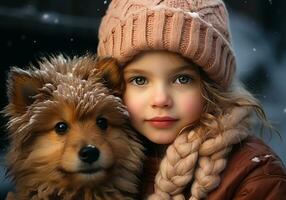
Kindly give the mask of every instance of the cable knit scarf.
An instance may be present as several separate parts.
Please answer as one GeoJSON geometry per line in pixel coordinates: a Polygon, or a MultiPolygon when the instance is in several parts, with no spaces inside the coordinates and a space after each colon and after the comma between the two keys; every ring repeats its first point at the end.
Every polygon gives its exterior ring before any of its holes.
{"type": "Polygon", "coordinates": [[[208,134],[207,133],[202,136],[195,130],[188,132],[182,132],[167,149],[166,154],[161,162],[160,167],[155,179],[155,192],[147,198],[150,200],[186,200],[182,193],[188,183],[189,184],[192,180],[191,193],[189,200],[198,200],[206,197],[207,193],[219,186],[220,180],[220,174],[224,169],[226,165],[228,153],[231,151],[232,145],[239,143],[249,135],[247,127],[242,123],[250,114],[249,108],[235,107],[229,113],[224,115],[219,121],[221,122],[223,131],[222,133],[208,134]]]}

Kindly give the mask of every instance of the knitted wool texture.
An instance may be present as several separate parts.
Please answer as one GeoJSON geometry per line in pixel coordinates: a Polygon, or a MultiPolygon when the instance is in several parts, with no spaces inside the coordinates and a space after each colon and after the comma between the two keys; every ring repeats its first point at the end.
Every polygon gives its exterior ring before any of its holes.
{"type": "Polygon", "coordinates": [[[103,18],[99,30],[98,56],[112,56],[118,59],[119,63],[123,65],[130,60],[141,51],[152,50],[166,50],[178,53],[183,56],[191,60],[202,68],[208,75],[213,80],[226,89],[231,83],[236,68],[235,59],[231,44],[228,22],[228,13],[222,0],[113,0],[110,4],[105,16],[103,18]]]}
{"type": "Polygon", "coordinates": [[[192,182],[191,189],[191,195],[190,200],[197,200],[205,198],[210,191],[218,187],[220,180],[220,174],[225,168],[227,160],[227,156],[233,145],[238,143],[244,139],[249,135],[247,127],[244,123],[249,116],[250,112],[247,108],[236,107],[231,111],[220,119],[224,131],[221,133],[204,133],[202,137],[198,130],[193,130],[189,132],[185,132],[178,136],[173,143],[168,148],[165,156],[160,164],[160,167],[155,180],[155,192],[147,198],[150,200],[183,200],[185,199],[182,193],[188,183],[192,182]]]}

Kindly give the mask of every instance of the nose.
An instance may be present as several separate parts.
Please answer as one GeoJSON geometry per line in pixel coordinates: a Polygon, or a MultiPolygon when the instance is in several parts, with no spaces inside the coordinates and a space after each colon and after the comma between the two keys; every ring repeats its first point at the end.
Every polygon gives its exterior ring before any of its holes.
{"type": "Polygon", "coordinates": [[[164,108],[171,107],[173,103],[172,97],[169,90],[167,86],[157,86],[154,91],[151,98],[152,98],[152,107],[155,108],[155,107],[164,108]]]}
{"type": "Polygon", "coordinates": [[[92,164],[94,162],[98,160],[100,153],[100,152],[95,146],[91,145],[88,145],[80,149],[79,154],[79,156],[80,160],[86,163],[92,164]]]}

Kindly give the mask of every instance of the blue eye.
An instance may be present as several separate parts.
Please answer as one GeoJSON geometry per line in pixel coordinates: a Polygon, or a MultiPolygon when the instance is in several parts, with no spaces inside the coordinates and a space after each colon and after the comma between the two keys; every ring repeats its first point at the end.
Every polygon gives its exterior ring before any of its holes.
{"type": "Polygon", "coordinates": [[[55,126],[55,128],[54,128],[57,134],[61,135],[65,134],[68,130],[69,127],[68,127],[67,123],[63,122],[58,122],[55,126]]]}
{"type": "Polygon", "coordinates": [[[189,75],[180,75],[176,77],[175,82],[175,83],[182,84],[190,84],[193,80],[193,78],[189,75]]]}
{"type": "Polygon", "coordinates": [[[147,81],[146,78],[145,78],[141,76],[137,76],[139,77],[135,77],[131,80],[131,84],[132,83],[136,85],[142,85],[146,84],[147,81]]]}

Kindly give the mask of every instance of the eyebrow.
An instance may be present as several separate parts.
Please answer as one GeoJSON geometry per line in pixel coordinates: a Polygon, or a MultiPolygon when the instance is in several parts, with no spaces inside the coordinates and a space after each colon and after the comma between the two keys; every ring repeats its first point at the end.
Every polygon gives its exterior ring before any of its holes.
{"type": "Polygon", "coordinates": [[[197,73],[197,70],[195,66],[191,64],[188,64],[180,66],[170,72],[173,73],[177,73],[181,71],[191,71],[197,73]]]}
{"type": "MultiPolygon", "coordinates": [[[[194,65],[190,64],[185,64],[187,65],[182,65],[178,67],[173,70],[170,71],[170,74],[174,74],[179,72],[182,71],[188,71],[195,72],[197,75],[197,70],[194,65]]],[[[130,68],[132,69],[126,69],[124,73],[125,74],[139,74],[148,75],[149,73],[149,72],[143,69],[139,69],[133,68],[135,69],[130,68]]]]}
{"type": "Polygon", "coordinates": [[[134,68],[136,69],[128,69],[124,71],[124,74],[141,74],[148,75],[148,71],[142,69],[138,69],[134,68]]]}

